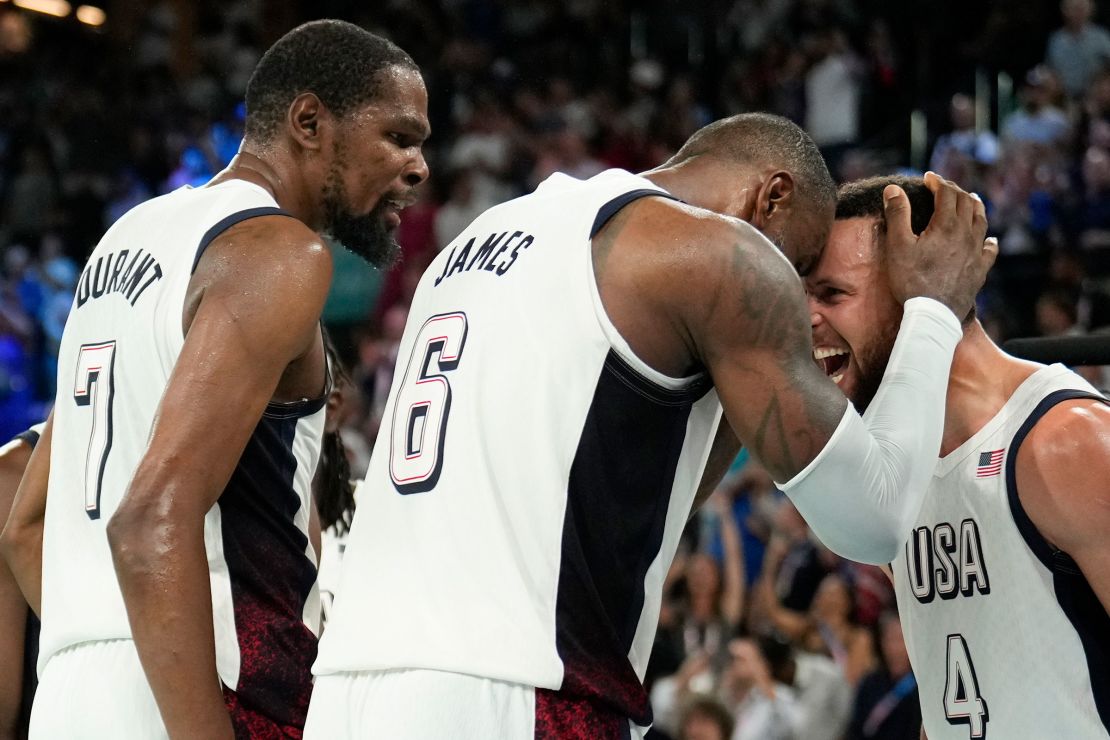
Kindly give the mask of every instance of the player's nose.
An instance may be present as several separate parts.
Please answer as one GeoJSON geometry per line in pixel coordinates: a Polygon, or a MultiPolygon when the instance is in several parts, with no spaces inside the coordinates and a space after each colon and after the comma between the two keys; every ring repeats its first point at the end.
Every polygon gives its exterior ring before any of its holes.
{"type": "Polygon", "coordinates": [[[403,174],[403,178],[406,184],[410,187],[414,187],[425,181],[429,175],[429,168],[422,151],[420,151],[403,174]]]}
{"type": "Polygon", "coordinates": [[[812,328],[817,328],[824,320],[818,308],[817,302],[811,293],[807,292],[807,304],[810,315],[811,325],[812,328]]]}

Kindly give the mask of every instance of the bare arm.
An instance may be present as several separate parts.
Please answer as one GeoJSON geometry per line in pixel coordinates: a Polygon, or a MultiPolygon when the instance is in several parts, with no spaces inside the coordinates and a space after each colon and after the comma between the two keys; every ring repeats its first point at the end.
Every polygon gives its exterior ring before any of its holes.
{"type": "Polygon", "coordinates": [[[982,203],[935,175],[925,178],[937,201],[933,217],[919,238],[910,229],[909,199],[896,185],[886,189],[886,258],[892,293],[906,304],[903,322],[883,383],[863,420],[813,361],[809,317],[799,276],[779,251],[750,225],[686,206],[647,198],[617,214],[593,240],[594,271],[605,310],[639,357],[661,372],[677,377],[705,367],[711,375],[731,429],[792,499],[821,541],[840,555],[868,563],[892,561],[924,497],[940,445],[944,400],[952,355],[962,334],[956,315],[966,315],[997,251],[997,244],[985,243],[986,220],[982,203]]]}
{"type": "Polygon", "coordinates": [[[721,525],[721,546],[724,551],[724,576],[721,593],[721,614],[730,627],[736,627],[744,613],[744,548],[740,540],[740,528],[736,523],[736,517],[732,512],[732,496],[725,496],[723,492],[717,518],[721,525]]]}
{"type": "Polygon", "coordinates": [[[712,495],[740,451],[741,445],[726,419],[722,418],[719,424],[692,507],[691,514],[699,509],[704,502],[712,495]]]}
{"type": "MultiPolygon", "coordinates": [[[[0,559],[0,624],[7,625],[0,633],[0,738],[14,740],[22,693],[25,632],[25,625],[28,606],[11,571],[4,562],[0,559]]],[[[17,439],[0,448],[0,522],[6,520],[33,448],[27,443],[17,439]]]]}
{"type": "Polygon", "coordinates": [[[755,586],[759,594],[764,618],[770,622],[771,626],[793,641],[800,641],[811,628],[810,621],[804,613],[794,611],[783,606],[775,589],[775,583],[790,544],[781,534],[773,534],[768,546],[764,561],[764,568],[755,586]]]}
{"type": "MultiPolygon", "coordinates": [[[[318,320],[331,278],[331,257],[308,229],[284,217],[261,217],[234,227],[207,250],[192,284],[203,286],[184,344],[156,415],[149,445],[125,495],[106,530],[138,654],[171,738],[232,737],[232,729],[217,676],[208,567],[204,539],[204,517],[221,494],[252,432],[293,362],[319,349],[318,320]]],[[[323,364],[320,356],[318,386],[305,395],[322,391],[323,364]]]]}
{"type": "Polygon", "coordinates": [[[4,557],[27,603],[37,614],[41,613],[42,539],[49,475],[53,417],[51,412],[38,442],[27,463],[0,541],[4,557]]]}
{"type": "Polygon", "coordinates": [[[1106,486],[1110,477],[1110,406],[1093,400],[1077,400],[1062,403],[1048,412],[1033,428],[1019,449],[1016,466],[1016,482],[1021,504],[1038,530],[1048,542],[1074,559],[1105,609],[1110,613],[1110,495],[1106,486]]]}
{"type": "MultiPolygon", "coordinates": [[[[727,234],[707,235],[707,248],[698,255],[703,262],[675,281],[675,304],[698,358],[711,374],[733,431],[788,493],[823,543],[845,556],[865,562],[887,562],[892,559],[918,509],[935,463],[943,422],[943,400],[952,353],[961,333],[952,313],[927,300],[907,307],[903,328],[878,395],[862,422],[812,359],[808,314],[800,302],[800,284],[788,262],[750,227],[737,224],[730,240],[727,234]],[[701,279],[703,300],[692,300],[690,287],[701,279]],[[848,490],[857,491],[850,502],[842,500],[848,490]]],[[[919,293],[941,287],[940,297],[962,312],[969,306],[975,291],[938,277],[938,286],[927,285],[914,273],[913,254],[921,256],[917,268],[926,273],[937,270],[935,249],[950,256],[955,272],[977,288],[993,258],[993,248],[984,248],[985,219],[980,205],[961,192],[953,194],[937,182],[937,212],[918,242],[891,247],[890,241],[915,239],[908,229],[908,200],[888,239],[890,269],[901,276],[900,292],[919,293]],[[968,254],[946,252],[954,244],[968,254]]],[[[892,203],[906,201],[901,190],[892,203]]]]}

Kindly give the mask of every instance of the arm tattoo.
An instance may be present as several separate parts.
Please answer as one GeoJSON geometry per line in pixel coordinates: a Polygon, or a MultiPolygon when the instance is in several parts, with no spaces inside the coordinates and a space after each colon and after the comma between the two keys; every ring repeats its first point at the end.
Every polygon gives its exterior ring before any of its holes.
{"type": "Polygon", "coordinates": [[[782,413],[777,394],[773,394],[752,439],[752,445],[753,451],[758,459],[777,469],[797,469],[788,438],[782,413]]]}

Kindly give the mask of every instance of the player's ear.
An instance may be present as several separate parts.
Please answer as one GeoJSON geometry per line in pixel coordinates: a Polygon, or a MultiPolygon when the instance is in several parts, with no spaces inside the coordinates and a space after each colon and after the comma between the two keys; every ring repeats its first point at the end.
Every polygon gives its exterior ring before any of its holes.
{"type": "Polygon", "coordinates": [[[291,135],[294,140],[301,148],[312,151],[321,150],[322,129],[326,124],[326,119],[330,118],[329,113],[317,96],[309,91],[297,96],[289,106],[287,116],[287,124],[291,135]]]}
{"type": "Polygon", "coordinates": [[[793,176],[787,171],[776,171],[763,180],[756,196],[755,208],[749,223],[764,232],[772,220],[778,220],[789,212],[794,200],[795,190],[795,182],[793,176]]]}

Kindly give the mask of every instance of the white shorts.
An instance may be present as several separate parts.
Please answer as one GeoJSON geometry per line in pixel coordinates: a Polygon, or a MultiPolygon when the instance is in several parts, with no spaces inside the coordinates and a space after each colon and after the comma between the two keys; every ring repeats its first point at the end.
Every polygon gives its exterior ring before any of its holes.
{"type": "MultiPolygon", "coordinates": [[[[330,674],[317,677],[308,711],[304,740],[359,740],[385,737],[390,740],[532,740],[537,737],[536,689],[528,686],[461,674],[429,670],[391,670],[330,674]]],[[[625,720],[611,720],[608,725],[615,728],[614,737],[639,739],[644,731],[625,720]]],[[[601,738],[599,734],[587,730],[586,738],[601,738]]],[[[548,732],[540,732],[545,736],[556,737],[548,732]]]]}
{"type": "Polygon", "coordinates": [[[30,740],[103,740],[107,738],[122,740],[168,740],[168,736],[132,640],[121,639],[83,643],[66,649],[52,656],[43,669],[32,707],[29,736],[30,740]]]}
{"type": "Polygon", "coordinates": [[[390,671],[331,674],[317,677],[309,707],[304,740],[341,740],[349,738],[387,738],[394,740],[489,740],[496,738],[532,738],[534,734],[534,688],[449,672],[421,670],[394,670],[390,671]]]}

